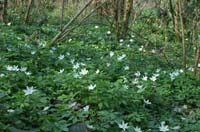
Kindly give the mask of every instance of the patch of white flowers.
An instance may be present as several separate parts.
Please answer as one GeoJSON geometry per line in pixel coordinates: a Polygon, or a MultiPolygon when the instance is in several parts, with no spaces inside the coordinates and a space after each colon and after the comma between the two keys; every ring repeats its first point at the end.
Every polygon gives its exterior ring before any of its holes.
{"type": "Polygon", "coordinates": [[[180,71],[179,70],[175,70],[177,71],[172,72],[169,74],[171,79],[172,80],[173,80],[178,76],[180,75],[180,71]]]}
{"type": "Polygon", "coordinates": [[[32,75],[30,74],[32,73],[27,71],[27,67],[23,67],[19,68],[19,66],[15,65],[7,65],[6,68],[7,71],[11,71],[20,72],[24,72],[24,74],[29,75],[27,76],[32,75]]]}

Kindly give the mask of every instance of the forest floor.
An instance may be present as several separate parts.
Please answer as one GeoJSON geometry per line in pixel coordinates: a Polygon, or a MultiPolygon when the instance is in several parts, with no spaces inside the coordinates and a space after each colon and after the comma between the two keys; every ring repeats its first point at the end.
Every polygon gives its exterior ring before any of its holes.
{"type": "Polygon", "coordinates": [[[123,131],[132,132],[140,132],[140,129],[145,132],[156,132],[160,131],[179,132],[200,132],[200,77],[193,77],[193,65],[189,63],[185,74],[181,68],[181,58],[178,45],[173,46],[169,45],[163,52],[161,44],[152,45],[145,39],[133,33],[128,40],[120,40],[118,45],[113,38],[114,34],[105,27],[98,25],[79,28],[72,33],[67,39],[51,47],[45,47],[55,34],[57,27],[53,26],[30,27],[0,24],[0,30],[0,111],[1,115],[0,120],[0,131],[18,131],[23,130],[53,132],[65,132],[69,131],[70,126],[82,123],[86,125],[91,131],[100,132],[119,132],[123,131]],[[33,31],[37,31],[34,36],[33,31]]]}

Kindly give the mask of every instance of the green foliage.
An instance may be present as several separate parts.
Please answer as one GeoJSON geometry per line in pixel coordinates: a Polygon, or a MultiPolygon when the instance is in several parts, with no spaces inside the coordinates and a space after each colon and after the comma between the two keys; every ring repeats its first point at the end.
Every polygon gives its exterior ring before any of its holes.
{"type": "MultiPolygon", "coordinates": [[[[118,45],[114,51],[113,46],[114,34],[107,34],[107,29],[101,26],[97,27],[88,26],[83,28],[79,28],[64,41],[51,48],[44,47],[53,36],[57,27],[53,26],[29,27],[10,25],[12,26],[0,25],[0,51],[0,87],[0,111],[1,115],[0,122],[0,131],[27,131],[61,132],[76,131],[119,132],[123,130],[119,128],[119,124],[123,121],[128,123],[128,132],[135,131],[135,127],[139,127],[146,132],[150,131],[157,132],[162,121],[165,121],[171,131],[199,131],[200,109],[200,99],[198,95],[200,94],[200,77],[195,78],[191,76],[190,66],[185,76],[178,64],[175,60],[181,58],[171,51],[178,48],[177,45],[172,45],[166,50],[166,54],[170,59],[166,61],[166,56],[163,56],[159,48],[162,48],[163,37],[156,34],[151,34],[150,41],[154,42],[155,37],[159,40],[156,44],[157,48],[150,44],[144,45],[147,40],[141,38],[136,34],[129,40],[125,40],[118,45]],[[30,36],[36,30],[40,33],[38,37],[31,39],[30,36]],[[171,130],[177,126],[181,127],[177,130],[171,130]],[[26,92],[28,89],[33,91],[26,92]]],[[[158,32],[169,32],[155,27],[158,32]]],[[[140,22],[136,27],[136,31],[141,28],[140,22]]]]}

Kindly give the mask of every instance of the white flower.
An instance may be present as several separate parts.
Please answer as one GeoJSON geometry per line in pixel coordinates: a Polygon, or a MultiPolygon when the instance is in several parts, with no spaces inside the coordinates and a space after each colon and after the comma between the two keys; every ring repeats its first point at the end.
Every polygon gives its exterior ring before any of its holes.
{"type": "Polygon", "coordinates": [[[133,38],[136,36],[132,35],[130,36],[133,38]]]}
{"type": "Polygon", "coordinates": [[[148,105],[152,104],[148,99],[146,99],[148,100],[144,99],[144,103],[148,105]]]}
{"type": "Polygon", "coordinates": [[[93,129],[96,128],[92,125],[88,125],[86,126],[90,129],[93,129]]]}
{"type": "Polygon", "coordinates": [[[31,51],[31,53],[33,56],[36,52],[37,51],[31,51]]]}
{"type": "Polygon", "coordinates": [[[156,81],[157,80],[156,76],[153,76],[149,79],[152,81],[156,81]]]}
{"type": "Polygon", "coordinates": [[[72,40],[71,37],[68,41],[69,42],[73,41],[72,40]]]}
{"type": "Polygon", "coordinates": [[[153,74],[153,76],[158,77],[161,75],[157,73],[155,74],[153,74]]]}
{"type": "Polygon", "coordinates": [[[25,95],[29,95],[36,91],[33,86],[29,87],[27,86],[25,90],[23,90],[25,94],[25,95]]]}
{"type": "Polygon", "coordinates": [[[90,111],[89,110],[89,105],[88,105],[84,107],[83,106],[83,111],[86,112],[90,111]]]}
{"type": "Polygon", "coordinates": [[[79,65],[81,64],[77,63],[73,65],[73,69],[77,69],[81,66],[79,65]]]}
{"type": "Polygon", "coordinates": [[[9,71],[19,71],[21,69],[17,68],[19,67],[15,65],[13,66],[8,65],[7,67],[6,65],[6,69],[9,71]]]}
{"type": "Polygon", "coordinates": [[[128,123],[125,123],[123,120],[121,124],[118,124],[118,127],[121,129],[123,129],[123,131],[127,131],[125,130],[129,128],[128,123]]]}
{"type": "Polygon", "coordinates": [[[119,42],[122,43],[125,41],[122,39],[120,39],[119,42]]]}
{"type": "Polygon", "coordinates": [[[137,93],[142,93],[145,89],[145,87],[144,89],[142,85],[138,85],[136,86],[138,89],[137,93]]]}
{"type": "Polygon", "coordinates": [[[138,84],[139,83],[137,78],[135,78],[132,82],[132,84],[138,84]]]}
{"type": "Polygon", "coordinates": [[[70,56],[70,53],[68,52],[65,53],[67,54],[65,55],[70,56]]]}
{"type": "Polygon", "coordinates": [[[4,77],[6,75],[2,73],[1,75],[0,73],[0,77],[4,77]]]}
{"type": "Polygon", "coordinates": [[[198,67],[200,67],[200,63],[199,62],[198,67]]]}
{"type": "Polygon", "coordinates": [[[176,127],[172,127],[171,129],[176,130],[180,129],[182,127],[178,126],[174,126],[176,127]]]}
{"type": "Polygon", "coordinates": [[[8,26],[12,25],[11,24],[11,22],[7,23],[8,26]]]}
{"type": "Polygon", "coordinates": [[[117,58],[119,62],[120,61],[123,60],[126,56],[124,53],[123,55],[122,55],[117,58]]]}
{"type": "Polygon", "coordinates": [[[8,109],[7,112],[12,113],[14,113],[16,111],[12,109],[8,109]]]}
{"type": "Polygon", "coordinates": [[[73,76],[75,78],[79,78],[81,76],[77,73],[74,73],[73,76]]]}
{"type": "Polygon", "coordinates": [[[189,68],[188,70],[193,71],[194,71],[194,68],[190,67],[189,68]]]}
{"type": "Polygon", "coordinates": [[[110,35],[111,33],[111,31],[107,31],[107,34],[110,35]]]}
{"type": "Polygon", "coordinates": [[[95,73],[98,74],[100,73],[100,70],[98,68],[95,73]]]}
{"type": "Polygon", "coordinates": [[[100,27],[97,25],[94,27],[97,29],[100,27]]]}
{"type": "Polygon", "coordinates": [[[55,51],[57,49],[54,47],[50,48],[55,51]]]}
{"type": "Polygon", "coordinates": [[[60,74],[64,72],[64,69],[60,69],[58,73],[60,73],[60,74]]]}
{"type": "Polygon", "coordinates": [[[81,75],[85,75],[88,74],[88,70],[84,68],[83,70],[82,68],[79,74],[81,75]]]}
{"type": "Polygon", "coordinates": [[[143,76],[142,80],[147,81],[148,79],[148,77],[147,76],[143,76]]]}
{"type": "Polygon", "coordinates": [[[31,72],[26,72],[24,73],[28,76],[32,74],[31,72]]]}
{"type": "Polygon", "coordinates": [[[142,132],[141,128],[139,128],[138,126],[134,128],[135,132],[142,132]]]}
{"type": "Polygon", "coordinates": [[[114,52],[110,51],[109,55],[110,55],[111,58],[114,54],[114,52]]]}
{"type": "Polygon", "coordinates": [[[124,90],[125,89],[128,89],[128,85],[123,85],[124,90]]]}
{"type": "Polygon", "coordinates": [[[43,111],[47,111],[50,107],[51,106],[48,106],[44,108],[43,111]]]}
{"type": "Polygon", "coordinates": [[[170,131],[169,130],[169,128],[167,124],[166,126],[164,121],[160,123],[162,124],[159,126],[159,131],[164,132],[170,131]]]}
{"type": "Polygon", "coordinates": [[[183,69],[180,69],[179,72],[182,73],[184,72],[183,69]]]}
{"type": "Polygon", "coordinates": [[[106,64],[108,68],[111,64],[110,63],[106,63],[106,64]]]}
{"type": "Polygon", "coordinates": [[[137,85],[138,90],[139,89],[142,89],[144,87],[141,85],[137,85]]]}
{"type": "Polygon", "coordinates": [[[21,67],[20,70],[22,72],[26,72],[27,68],[28,67],[21,67]]]}
{"type": "Polygon", "coordinates": [[[141,74],[138,70],[134,75],[137,77],[139,77],[141,74]]]}
{"type": "Polygon", "coordinates": [[[128,40],[131,42],[133,42],[133,39],[128,40]]]}
{"type": "Polygon", "coordinates": [[[162,70],[160,69],[158,69],[157,68],[156,73],[158,73],[162,70]]]}
{"type": "Polygon", "coordinates": [[[59,60],[63,60],[65,56],[64,55],[60,55],[58,58],[59,60]]]}
{"type": "Polygon", "coordinates": [[[96,84],[92,85],[90,85],[88,86],[88,90],[94,90],[96,88],[96,84]]]}
{"type": "Polygon", "coordinates": [[[67,106],[70,108],[72,108],[76,106],[77,102],[72,102],[67,106]]]}
{"type": "Polygon", "coordinates": [[[156,53],[156,51],[157,50],[153,49],[152,48],[151,53],[156,53]]]}
{"type": "Polygon", "coordinates": [[[71,64],[74,64],[75,60],[73,59],[70,60],[71,64]]]}
{"type": "Polygon", "coordinates": [[[139,51],[143,51],[144,49],[143,50],[144,46],[141,46],[139,49],[139,51]]]}
{"type": "Polygon", "coordinates": [[[87,64],[81,63],[80,64],[80,65],[85,66],[87,64]]]}
{"type": "Polygon", "coordinates": [[[125,66],[124,69],[125,70],[129,70],[130,69],[129,66],[125,66]]]}
{"type": "Polygon", "coordinates": [[[175,77],[179,76],[179,74],[180,74],[178,70],[175,71],[169,74],[172,81],[173,79],[174,81],[175,77]]]}

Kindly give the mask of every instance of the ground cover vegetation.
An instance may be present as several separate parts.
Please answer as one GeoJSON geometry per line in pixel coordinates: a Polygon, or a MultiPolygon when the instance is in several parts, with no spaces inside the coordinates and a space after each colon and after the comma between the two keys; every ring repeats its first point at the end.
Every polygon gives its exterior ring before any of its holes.
{"type": "MultiPolygon", "coordinates": [[[[200,74],[198,71],[200,67],[199,56],[199,18],[198,1],[194,0],[189,2],[185,1],[159,1],[149,4],[144,1],[134,1],[128,0],[116,6],[124,5],[115,12],[116,7],[112,4],[119,1],[114,0],[105,4],[100,3],[103,1],[91,1],[93,5],[88,8],[80,15],[78,20],[73,20],[72,14],[76,14],[74,10],[64,7],[62,2],[42,0],[40,4],[31,2],[31,0],[26,3],[26,1],[20,1],[17,7],[11,4],[15,3],[11,1],[9,6],[5,6],[0,25],[0,121],[0,131],[5,132],[124,132],[200,132],[200,74]],[[128,12],[122,9],[131,9],[130,17],[128,12]],[[92,10],[98,7],[95,5],[102,5],[96,10],[92,10]],[[128,2],[132,2],[130,8],[128,2]],[[71,26],[65,26],[66,22],[71,26]],[[128,18],[128,23],[124,21],[128,18]],[[91,9],[94,13],[90,14],[91,9]]],[[[78,1],[74,2],[69,0],[64,4],[81,10],[88,1],[78,1]]],[[[0,4],[6,2],[0,0],[0,4]]]]}

